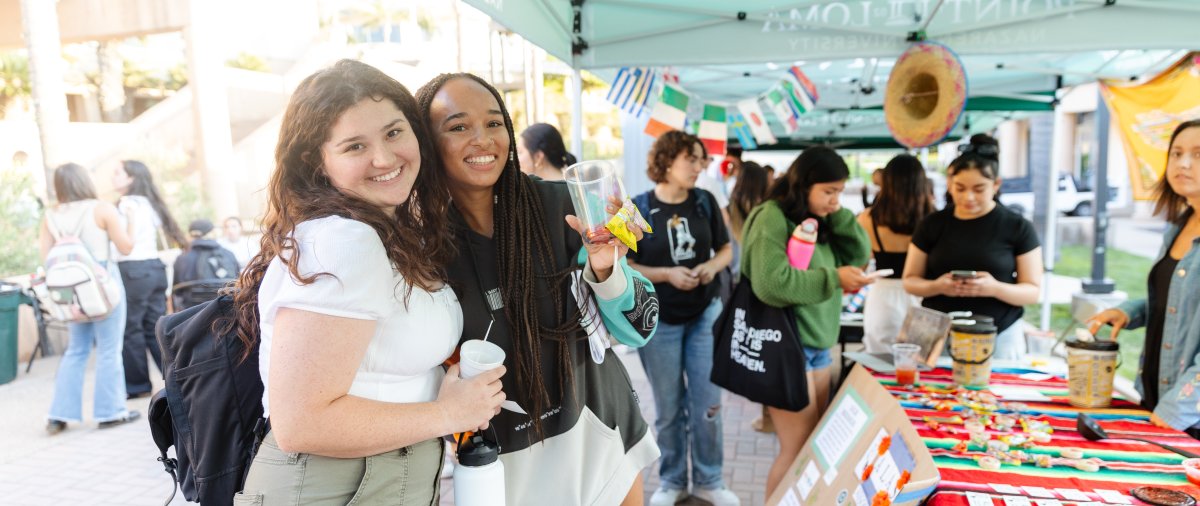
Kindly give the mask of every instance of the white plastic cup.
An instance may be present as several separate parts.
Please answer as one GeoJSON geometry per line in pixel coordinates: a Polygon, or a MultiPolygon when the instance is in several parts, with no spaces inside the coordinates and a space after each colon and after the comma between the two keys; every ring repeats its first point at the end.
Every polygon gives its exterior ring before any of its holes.
{"type": "Polygon", "coordinates": [[[463,342],[460,349],[460,377],[464,379],[470,379],[482,373],[499,367],[505,359],[505,351],[494,343],[476,339],[463,342]]]}
{"type": "Polygon", "coordinates": [[[921,348],[919,345],[910,343],[897,343],[892,345],[893,353],[893,362],[895,367],[897,383],[902,386],[911,386],[919,382],[919,372],[918,365],[920,361],[920,354],[921,348]]]}
{"type": "Polygon", "coordinates": [[[613,237],[605,227],[612,215],[607,209],[611,198],[623,202],[625,197],[623,188],[612,164],[605,161],[583,161],[566,168],[562,173],[568,188],[576,216],[585,228],[584,239],[590,243],[606,243],[613,237]]]}

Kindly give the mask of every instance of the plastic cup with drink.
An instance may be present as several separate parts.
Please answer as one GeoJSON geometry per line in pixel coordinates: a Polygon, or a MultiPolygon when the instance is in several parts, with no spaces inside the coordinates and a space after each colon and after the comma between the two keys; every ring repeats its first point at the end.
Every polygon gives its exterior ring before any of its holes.
{"type": "Polygon", "coordinates": [[[614,200],[618,203],[624,202],[625,198],[624,190],[612,164],[605,161],[584,161],[566,168],[563,174],[575,210],[575,214],[585,228],[584,239],[592,244],[605,244],[613,238],[613,234],[605,226],[614,214],[608,211],[614,200]]]}
{"type": "Polygon", "coordinates": [[[892,345],[893,355],[893,362],[895,366],[895,373],[897,384],[901,386],[910,387],[914,386],[919,380],[919,372],[918,365],[921,361],[921,346],[911,343],[897,343],[892,345]]]}

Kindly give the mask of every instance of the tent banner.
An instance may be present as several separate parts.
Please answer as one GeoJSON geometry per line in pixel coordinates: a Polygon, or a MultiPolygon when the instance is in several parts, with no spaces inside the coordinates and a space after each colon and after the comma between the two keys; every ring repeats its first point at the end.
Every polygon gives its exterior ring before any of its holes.
{"type": "Polygon", "coordinates": [[[645,133],[656,138],[667,131],[683,129],[687,118],[686,113],[690,97],[678,86],[670,83],[664,83],[661,95],[657,103],[653,107],[650,118],[645,128],[645,133]]]}
{"type": "Polygon", "coordinates": [[[1112,114],[1126,148],[1134,199],[1151,201],[1153,189],[1166,167],[1166,153],[1171,134],[1179,123],[1200,117],[1200,62],[1200,53],[1190,53],[1166,71],[1142,84],[1124,87],[1117,81],[1101,81],[1102,94],[1112,114]]]}

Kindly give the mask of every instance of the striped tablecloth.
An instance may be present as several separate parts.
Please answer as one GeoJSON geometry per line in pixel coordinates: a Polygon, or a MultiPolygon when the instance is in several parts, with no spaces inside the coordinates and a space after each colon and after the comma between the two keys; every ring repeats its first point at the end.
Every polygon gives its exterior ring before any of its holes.
{"type": "MultiPolygon", "coordinates": [[[[1088,473],[1065,465],[1043,468],[1028,463],[1017,466],[1005,464],[997,471],[983,470],[974,459],[984,453],[973,447],[966,454],[954,451],[955,445],[969,438],[961,425],[944,425],[932,430],[924,417],[946,417],[954,413],[925,407],[920,400],[904,399],[909,391],[897,386],[891,374],[874,373],[879,382],[897,397],[930,451],[941,474],[941,483],[926,504],[937,506],[1055,506],[1114,504],[1146,504],[1130,496],[1130,489],[1141,486],[1158,486],[1186,492],[1200,500],[1200,487],[1188,483],[1180,463],[1183,457],[1152,445],[1134,441],[1087,441],[1075,430],[1076,416],[1081,410],[1099,421],[1110,436],[1126,435],[1154,440],[1200,454],[1200,442],[1179,431],[1159,428],[1149,422],[1150,413],[1133,403],[1118,399],[1107,409],[1087,409],[1071,407],[1067,401],[1068,387],[1065,378],[1053,377],[1038,380],[1020,376],[1032,371],[1002,369],[992,372],[991,386],[1008,388],[1015,392],[1038,392],[1049,398],[1049,402],[1013,401],[1024,404],[1023,414],[1052,424],[1054,430],[1051,441],[1025,451],[1034,454],[1042,453],[1057,457],[1064,448],[1079,448],[1085,458],[1102,458],[1099,471],[1088,473]]],[[[951,387],[951,373],[947,368],[921,373],[920,383],[942,388],[951,387]]]]}

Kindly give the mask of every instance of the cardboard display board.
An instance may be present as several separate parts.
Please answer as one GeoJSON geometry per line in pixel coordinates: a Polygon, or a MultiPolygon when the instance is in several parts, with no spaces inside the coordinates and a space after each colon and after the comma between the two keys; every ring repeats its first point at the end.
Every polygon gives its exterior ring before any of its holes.
{"type": "Polygon", "coordinates": [[[829,406],[817,427],[775,491],[766,501],[766,505],[797,506],[915,506],[933,492],[940,478],[931,456],[900,405],[861,365],[856,365],[829,406]]]}

